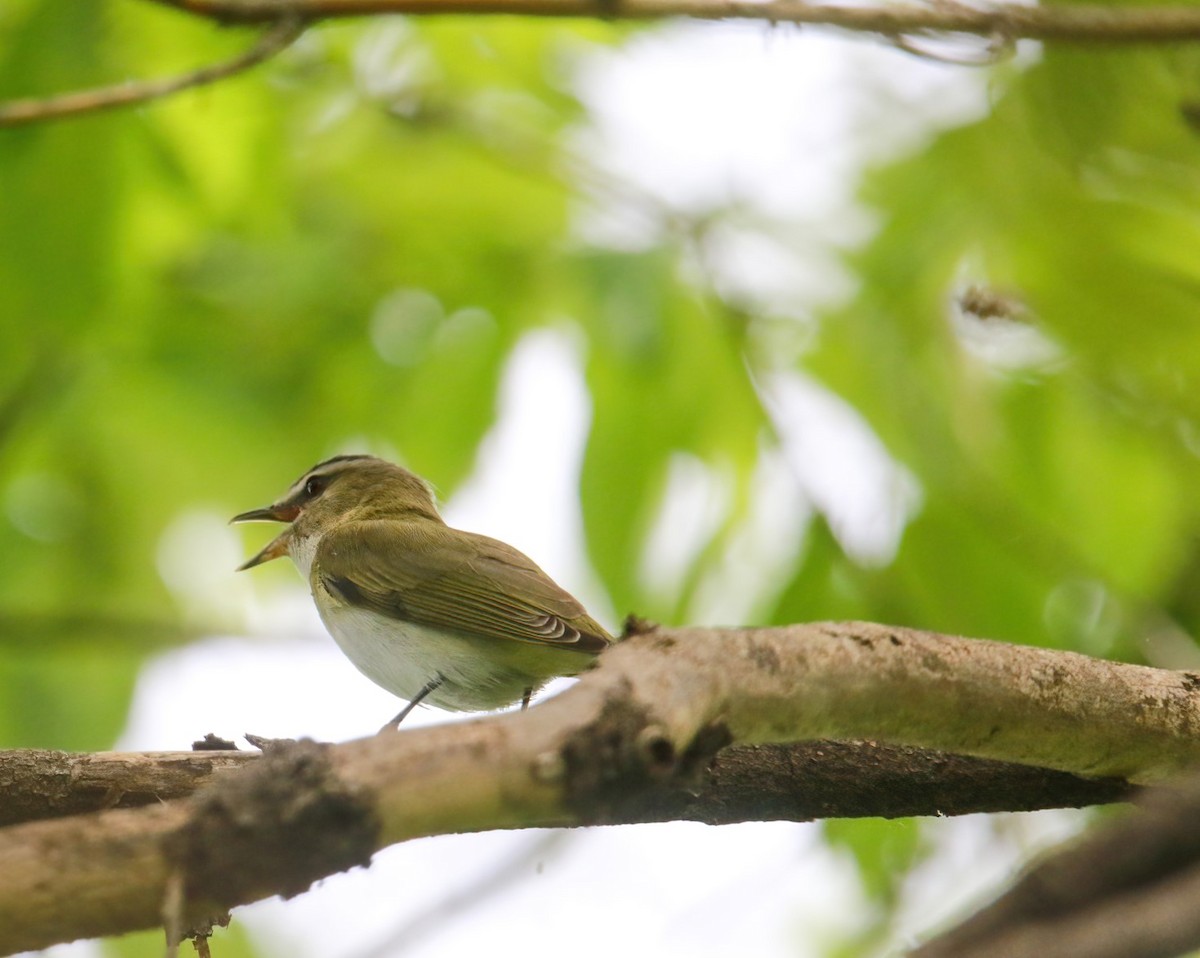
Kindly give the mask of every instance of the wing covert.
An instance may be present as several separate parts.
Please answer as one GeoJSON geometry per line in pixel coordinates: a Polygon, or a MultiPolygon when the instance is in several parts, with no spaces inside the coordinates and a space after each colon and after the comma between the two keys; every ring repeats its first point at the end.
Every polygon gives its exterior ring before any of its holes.
{"type": "Polygon", "coordinates": [[[426,522],[378,520],[348,524],[321,537],[311,572],[346,603],[394,618],[483,636],[571,648],[583,652],[600,653],[612,640],[606,631],[588,615],[581,604],[553,581],[523,553],[497,540],[426,522]]]}

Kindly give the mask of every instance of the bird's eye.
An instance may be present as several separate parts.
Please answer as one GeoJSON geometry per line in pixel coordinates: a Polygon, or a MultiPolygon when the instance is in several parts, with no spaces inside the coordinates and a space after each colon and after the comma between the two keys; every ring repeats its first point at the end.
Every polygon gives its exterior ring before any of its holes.
{"type": "Polygon", "coordinates": [[[325,487],[325,481],[323,478],[314,476],[309,478],[306,482],[305,487],[305,494],[310,497],[314,497],[320,494],[325,487]]]}

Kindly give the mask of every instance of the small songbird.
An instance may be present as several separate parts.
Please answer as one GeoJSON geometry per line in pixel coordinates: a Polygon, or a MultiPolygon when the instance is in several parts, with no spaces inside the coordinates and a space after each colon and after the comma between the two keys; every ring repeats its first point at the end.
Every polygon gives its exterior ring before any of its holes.
{"type": "Polygon", "coordinates": [[[520,701],[527,706],[530,695],[552,677],[578,674],[613,641],[609,633],[528,557],[501,541],[448,527],[438,513],[431,488],[423,479],[400,467],[371,456],[343,454],[320,463],[303,474],[276,503],[236,515],[231,522],[266,520],[291,524],[238,570],[246,570],[287,553],[308,582],[322,621],[346,655],[371,680],[410,703],[383,729],[397,725],[421,701],[452,711],[492,710],[520,701]]]}

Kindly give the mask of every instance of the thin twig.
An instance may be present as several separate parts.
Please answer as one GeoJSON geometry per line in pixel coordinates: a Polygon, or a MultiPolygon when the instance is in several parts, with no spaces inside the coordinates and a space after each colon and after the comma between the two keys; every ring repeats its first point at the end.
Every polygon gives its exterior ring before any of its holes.
{"type": "MultiPolygon", "coordinates": [[[[959,3],[854,5],[824,4],[798,0],[624,0],[604,18],[646,20],[676,17],[707,19],[749,19],[822,25],[891,37],[932,33],[971,34],[1012,40],[1024,38],[1067,42],[1154,43],[1200,40],[1200,7],[1187,5],[1148,7],[1091,5],[1035,6],[1017,3],[973,6],[959,3]]],[[[566,18],[597,18],[599,9],[595,0],[152,0],[160,4],[226,23],[266,22],[288,13],[314,20],[394,13],[416,15],[497,15],[566,18]]]]}
{"type": "Polygon", "coordinates": [[[204,67],[180,76],[153,80],[127,82],[118,85],[72,92],[48,97],[13,100],[0,104],[0,126],[13,126],[59,119],[142,103],[168,96],[186,89],[209,84],[247,70],[275,56],[299,38],[307,22],[298,16],[284,14],[273,26],[262,34],[251,48],[227,61],[204,67]]]}
{"type": "Polygon", "coordinates": [[[887,38],[897,49],[921,58],[955,66],[981,67],[994,65],[1010,58],[1015,52],[1015,43],[1010,36],[994,36],[986,38],[983,46],[960,51],[941,50],[927,44],[925,41],[942,39],[940,35],[918,37],[905,34],[887,38]]]}

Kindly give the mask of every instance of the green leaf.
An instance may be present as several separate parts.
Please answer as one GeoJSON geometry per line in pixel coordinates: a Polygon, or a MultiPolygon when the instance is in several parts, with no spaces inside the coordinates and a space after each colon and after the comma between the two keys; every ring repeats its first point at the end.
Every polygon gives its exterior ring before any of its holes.
{"type": "Polygon", "coordinates": [[[832,848],[846,853],[853,858],[865,891],[872,900],[887,906],[894,906],[901,892],[904,876],[930,852],[930,846],[922,834],[919,822],[914,819],[887,820],[877,818],[828,820],[822,823],[822,832],[832,848]]]}
{"type": "MultiPolygon", "coordinates": [[[[710,309],[675,282],[671,256],[595,253],[580,263],[586,271],[585,302],[577,306],[591,341],[586,375],[595,406],[580,488],[590,552],[618,607],[654,616],[668,614],[638,581],[642,544],[660,506],[671,455],[685,451],[718,469],[729,469],[735,483],[734,503],[742,502],[766,419],[746,372],[737,335],[720,313],[710,309]]],[[[725,524],[726,532],[739,513],[736,508],[725,524]]]]}

